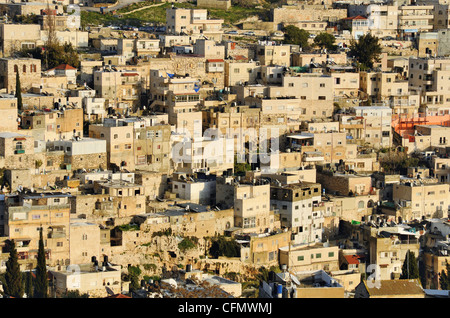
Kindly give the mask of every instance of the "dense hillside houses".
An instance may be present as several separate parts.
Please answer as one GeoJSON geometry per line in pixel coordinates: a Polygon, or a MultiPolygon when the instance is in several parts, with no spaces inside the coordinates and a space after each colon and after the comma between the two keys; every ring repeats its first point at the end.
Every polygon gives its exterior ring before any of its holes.
{"type": "Polygon", "coordinates": [[[0,1],[0,270],[0,295],[5,298],[37,297],[144,298],[405,298],[448,297],[450,261],[450,65],[448,4],[430,0],[412,1],[262,1],[242,6],[239,1],[217,0],[162,2],[142,1],[131,4],[77,0],[48,3],[0,1]]]}

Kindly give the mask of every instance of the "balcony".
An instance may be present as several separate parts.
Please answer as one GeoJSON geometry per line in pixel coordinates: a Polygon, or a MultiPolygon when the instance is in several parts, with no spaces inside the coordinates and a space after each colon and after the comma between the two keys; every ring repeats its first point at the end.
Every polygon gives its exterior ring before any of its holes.
{"type": "Polygon", "coordinates": [[[25,152],[25,150],[23,149],[17,149],[13,152],[16,154],[24,154],[25,152]]]}
{"type": "Polygon", "coordinates": [[[325,159],[322,153],[320,152],[305,152],[303,155],[303,161],[308,162],[324,161],[325,159]]]}

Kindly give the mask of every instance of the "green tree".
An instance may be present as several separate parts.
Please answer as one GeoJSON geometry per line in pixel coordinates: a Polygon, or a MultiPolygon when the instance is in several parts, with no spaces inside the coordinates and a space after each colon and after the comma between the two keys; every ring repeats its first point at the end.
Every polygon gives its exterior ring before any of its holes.
{"type": "Polygon", "coordinates": [[[22,278],[22,274],[20,270],[20,266],[18,262],[18,256],[14,240],[10,240],[8,246],[9,244],[9,258],[6,264],[6,271],[4,279],[4,293],[12,297],[18,298],[22,298],[24,293],[24,286],[22,278]]]}
{"type": "Polygon", "coordinates": [[[418,263],[416,258],[414,252],[408,250],[402,268],[402,274],[400,275],[400,279],[415,279],[419,278],[419,272],[418,263]]]}
{"type": "Polygon", "coordinates": [[[350,44],[350,50],[349,54],[355,58],[360,65],[360,69],[369,69],[373,68],[374,63],[379,61],[379,56],[382,52],[382,48],[379,42],[379,38],[375,37],[369,33],[362,36],[356,41],[352,40],[350,44]]]}
{"type": "Polygon", "coordinates": [[[335,44],[336,39],[335,39],[334,35],[324,32],[323,32],[319,34],[314,38],[314,44],[318,46],[323,49],[325,48],[326,49],[331,51],[336,49],[337,47],[335,44]]]}
{"type": "Polygon", "coordinates": [[[219,236],[219,237],[212,239],[211,248],[210,246],[209,252],[213,257],[218,258],[219,256],[232,257],[239,257],[240,255],[240,247],[238,243],[233,239],[228,239],[222,236],[219,236]]]}
{"type": "Polygon", "coordinates": [[[134,290],[135,289],[139,289],[140,287],[139,278],[142,272],[139,266],[129,266],[128,269],[128,277],[130,281],[130,289],[134,290]]]}
{"type": "Polygon", "coordinates": [[[27,298],[33,298],[33,279],[32,272],[31,270],[27,272],[25,278],[25,292],[27,296],[27,298]]]}
{"type": "Polygon", "coordinates": [[[17,69],[16,76],[16,89],[15,96],[17,99],[17,105],[18,111],[19,113],[23,111],[23,105],[21,88],[21,84],[20,79],[19,72],[17,69]]]}
{"type": "Polygon", "coordinates": [[[443,290],[450,290],[450,265],[447,260],[446,263],[446,269],[441,271],[440,275],[439,276],[439,281],[440,289],[443,290]]]}
{"type": "Polygon", "coordinates": [[[44,247],[43,236],[43,231],[41,226],[40,231],[40,237],[39,241],[38,254],[36,272],[36,277],[34,287],[34,298],[48,298],[48,277],[46,265],[46,259],[44,247]]]}
{"type": "Polygon", "coordinates": [[[85,293],[81,294],[79,290],[74,290],[72,291],[68,291],[64,293],[61,297],[62,298],[89,298],[89,294],[85,293]]]}
{"type": "Polygon", "coordinates": [[[305,30],[292,25],[288,25],[284,30],[285,36],[285,43],[298,45],[304,49],[310,48],[309,47],[308,40],[310,33],[305,30]]]}

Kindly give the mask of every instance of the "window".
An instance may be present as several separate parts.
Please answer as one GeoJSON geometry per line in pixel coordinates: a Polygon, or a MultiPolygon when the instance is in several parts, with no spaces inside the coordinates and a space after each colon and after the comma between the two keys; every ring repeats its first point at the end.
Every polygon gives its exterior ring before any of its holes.
{"type": "Polygon", "coordinates": [[[329,252],[328,255],[328,257],[334,257],[334,252],[329,252]]]}
{"type": "Polygon", "coordinates": [[[297,261],[303,261],[304,260],[304,256],[298,256],[297,259],[297,261]]]}

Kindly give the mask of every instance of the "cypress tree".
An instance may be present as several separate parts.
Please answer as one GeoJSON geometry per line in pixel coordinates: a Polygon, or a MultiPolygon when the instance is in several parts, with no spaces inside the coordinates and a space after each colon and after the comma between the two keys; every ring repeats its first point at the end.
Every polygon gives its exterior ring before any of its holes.
{"type": "Polygon", "coordinates": [[[40,235],[38,253],[36,272],[36,277],[34,287],[34,298],[48,298],[48,280],[45,255],[43,238],[42,231],[42,226],[40,229],[40,235]]]}
{"type": "Polygon", "coordinates": [[[419,270],[417,261],[414,252],[412,252],[408,250],[402,268],[402,273],[400,277],[400,279],[414,279],[419,278],[419,270]]]}
{"type": "Polygon", "coordinates": [[[8,261],[6,263],[5,284],[4,289],[4,293],[12,297],[18,298],[22,298],[24,293],[24,287],[22,279],[22,274],[20,270],[20,266],[18,262],[18,256],[14,240],[9,241],[9,251],[10,253],[8,261]]]}
{"type": "Polygon", "coordinates": [[[446,260],[446,266],[445,270],[442,270],[440,274],[439,279],[440,289],[443,290],[449,290],[450,288],[450,265],[446,260]]]}
{"type": "Polygon", "coordinates": [[[25,279],[25,292],[27,296],[27,298],[33,298],[33,279],[31,270],[27,272],[25,279]]]}
{"type": "Polygon", "coordinates": [[[17,98],[17,102],[18,112],[21,112],[23,109],[23,105],[21,91],[21,86],[19,74],[19,70],[17,70],[16,75],[16,88],[15,97],[17,98]]]}

